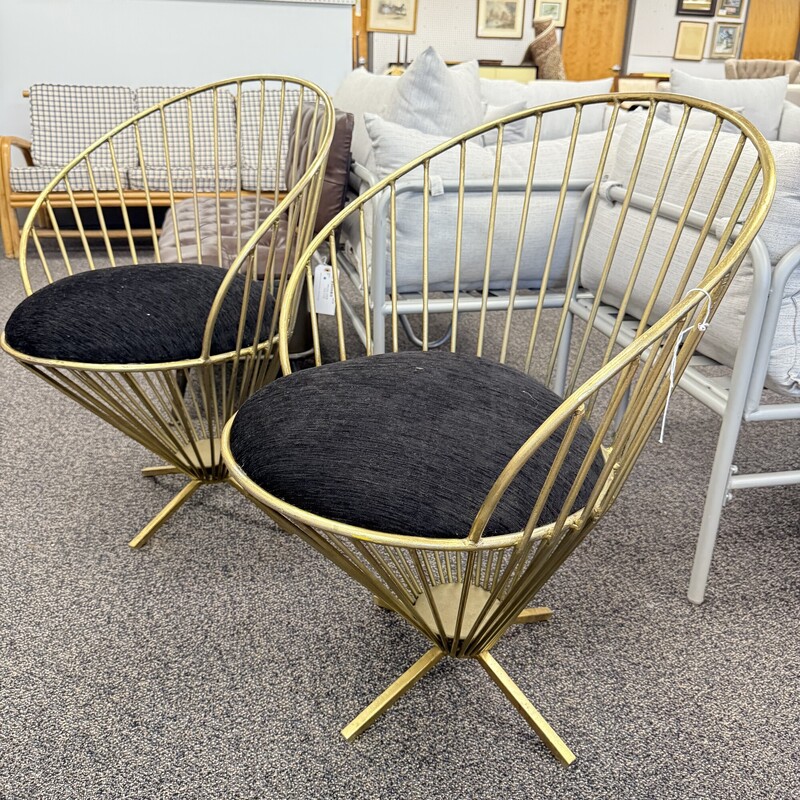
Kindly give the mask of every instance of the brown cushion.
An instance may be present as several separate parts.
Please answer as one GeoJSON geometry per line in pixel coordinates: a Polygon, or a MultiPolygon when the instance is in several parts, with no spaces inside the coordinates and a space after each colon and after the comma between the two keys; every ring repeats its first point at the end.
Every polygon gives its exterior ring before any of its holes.
{"type": "MultiPolygon", "coordinates": [[[[314,230],[317,234],[343,207],[348,181],[351,157],[350,152],[354,122],[352,113],[337,110],[334,133],[329,153],[314,230]]],[[[291,170],[294,159],[294,143],[299,143],[301,148],[298,154],[298,174],[302,175],[303,167],[307,162],[311,128],[315,114],[315,105],[305,104],[300,111],[300,121],[294,120],[296,133],[291,139],[287,159],[287,172],[291,170]]],[[[291,188],[295,182],[291,175],[287,175],[287,187],[291,188]]],[[[318,120],[314,139],[318,139],[321,132],[318,120]]]]}
{"type": "MultiPolygon", "coordinates": [[[[273,198],[262,196],[258,205],[258,219],[256,213],[256,197],[243,196],[240,203],[236,198],[223,198],[219,200],[219,228],[217,217],[217,197],[190,198],[176,203],[175,210],[181,249],[179,257],[172,212],[167,211],[159,239],[160,257],[163,262],[190,261],[229,267],[257,226],[267,217],[274,207],[273,198]],[[197,236],[198,224],[200,233],[199,242],[197,236]]],[[[343,207],[350,166],[350,148],[353,126],[353,114],[337,111],[335,131],[326,169],[315,227],[317,233],[343,207]]],[[[305,164],[310,128],[313,118],[313,106],[307,105],[302,110],[299,134],[292,137],[288,163],[292,163],[294,141],[300,141],[303,148],[298,155],[298,164],[305,164]]],[[[277,230],[275,265],[276,273],[280,273],[285,257],[285,250],[288,233],[286,219],[281,218],[277,230]]],[[[269,252],[269,246],[273,232],[267,232],[260,242],[257,255],[258,273],[263,277],[269,252]]]]}

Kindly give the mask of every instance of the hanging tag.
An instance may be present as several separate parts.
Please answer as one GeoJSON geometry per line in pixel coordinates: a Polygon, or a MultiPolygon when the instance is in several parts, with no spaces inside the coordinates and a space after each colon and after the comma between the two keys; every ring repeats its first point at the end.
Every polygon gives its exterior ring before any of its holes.
{"type": "Polygon", "coordinates": [[[442,177],[438,175],[434,175],[430,177],[429,187],[430,195],[435,197],[444,194],[444,189],[442,177]]]}
{"type": "Polygon", "coordinates": [[[333,281],[332,267],[327,264],[319,264],[315,267],[314,276],[314,299],[317,314],[330,315],[335,315],[335,299],[333,281]]]}

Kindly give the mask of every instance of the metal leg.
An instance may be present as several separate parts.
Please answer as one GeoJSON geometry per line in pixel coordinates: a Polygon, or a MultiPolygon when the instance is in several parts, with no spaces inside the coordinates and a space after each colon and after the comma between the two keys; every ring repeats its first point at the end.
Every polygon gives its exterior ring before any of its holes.
{"type": "Polygon", "coordinates": [[[515,620],[514,624],[525,624],[536,623],[549,620],[553,615],[552,609],[545,607],[536,607],[534,608],[527,608],[522,611],[515,620]]]}
{"type": "Polygon", "coordinates": [[[145,477],[152,477],[175,474],[180,474],[182,471],[176,467],[171,465],[164,465],[162,466],[147,467],[142,469],[142,475],[145,477]]]}
{"type": "Polygon", "coordinates": [[[717,444],[713,466],[707,492],[702,521],[698,538],[688,591],[688,597],[691,602],[698,604],[703,602],[722,510],[727,500],[728,489],[733,459],[742,418],[743,404],[735,402],[732,391],[727,403],[717,444]]]}
{"type": "Polygon", "coordinates": [[[488,674],[537,734],[542,741],[559,761],[566,766],[570,765],[576,758],[574,754],[552,728],[488,651],[475,656],[488,674]]]}
{"type": "Polygon", "coordinates": [[[351,741],[368,727],[444,657],[445,653],[437,647],[433,647],[426,653],[341,731],[346,740],[351,741]]]}
{"type": "Polygon", "coordinates": [[[130,547],[135,549],[143,545],[152,534],[202,485],[201,481],[193,480],[188,483],[129,543],[130,547]]]}

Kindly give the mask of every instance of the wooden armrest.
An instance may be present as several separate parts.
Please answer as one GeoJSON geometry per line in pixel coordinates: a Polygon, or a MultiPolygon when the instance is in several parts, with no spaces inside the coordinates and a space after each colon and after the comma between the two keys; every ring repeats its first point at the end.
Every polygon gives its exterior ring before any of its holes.
{"type": "Polygon", "coordinates": [[[2,136],[0,139],[0,174],[7,175],[11,165],[11,148],[15,147],[22,152],[28,166],[33,166],[33,162],[31,152],[31,142],[20,137],[12,136],[2,136]]]}

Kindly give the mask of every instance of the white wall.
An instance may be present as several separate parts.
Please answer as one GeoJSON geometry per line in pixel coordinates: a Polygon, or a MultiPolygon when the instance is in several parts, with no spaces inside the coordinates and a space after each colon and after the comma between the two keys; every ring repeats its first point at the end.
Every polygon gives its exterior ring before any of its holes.
{"type": "Polygon", "coordinates": [[[743,4],[743,13],[741,18],[693,16],[676,16],[677,0],[635,0],[634,17],[630,50],[626,69],[628,73],[647,72],[668,72],[673,68],[701,77],[723,79],[724,75],[724,59],[708,59],[711,49],[716,22],[744,23],[747,10],[747,0],[743,4]],[[673,60],[673,56],[679,21],[691,21],[708,23],[704,61],[673,60]]]}
{"type": "MultiPolygon", "coordinates": [[[[418,9],[416,33],[408,37],[408,56],[409,60],[429,46],[433,46],[443,59],[455,61],[478,59],[502,59],[505,64],[516,65],[520,63],[533,37],[532,19],[533,13],[533,0],[525,0],[522,39],[480,39],[476,38],[477,0],[418,0],[418,9]]],[[[386,33],[373,33],[372,70],[378,73],[383,72],[387,64],[396,60],[398,35],[386,33]]],[[[405,35],[403,35],[401,59],[405,52],[405,35]]]]}
{"type": "Polygon", "coordinates": [[[254,0],[0,0],[0,133],[29,137],[29,109],[20,92],[33,83],[144,85],[195,85],[245,74],[274,72],[295,75],[316,82],[332,93],[351,67],[351,6],[344,5],[261,2],[254,0]]]}

